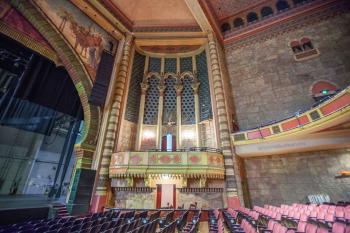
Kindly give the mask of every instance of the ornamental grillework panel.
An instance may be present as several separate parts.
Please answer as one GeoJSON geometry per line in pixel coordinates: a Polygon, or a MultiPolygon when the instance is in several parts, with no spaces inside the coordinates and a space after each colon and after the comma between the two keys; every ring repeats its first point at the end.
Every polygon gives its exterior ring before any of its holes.
{"type": "Polygon", "coordinates": [[[145,101],[144,118],[144,124],[156,125],[157,123],[158,114],[159,96],[159,90],[158,88],[159,84],[159,80],[157,77],[153,76],[152,77],[148,79],[149,88],[148,88],[145,101]]]}
{"type": "Polygon", "coordinates": [[[136,52],[135,53],[133,64],[131,77],[129,85],[129,89],[128,93],[126,109],[125,114],[125,120],[136,123],[138,122],[139,109],[140,101],[141,89],[140,85],[142,81],[143,77],[145,62],[145,56],[142,55],[136,52]]]}
{"type": "Polygon", "coordinates": [[[193,90],[191,84],[192,86],[192,78],[186,76],[183,80],[183,89],[181,101],[182,124],[195,124],[195,108],[193,90]]]}
{"type": "Polygon", "coordinates": [[[170,72],[176,73],[177,69],[176,58],[166,58],[164,62],[164,71],[165,73],[170,72]]]}
{"type": "Polygon", "coordinates": [[[163,125],[165,125],[169,122],[176,122],[176,87],[175,89],[176,82],[176,78],[170,77],[166,79],[165,80],[165,88],[164,99],[163,118],[163,125]]]}
{"type": "Polygon", "coordinates": [[[180,58],[180,72],[182,73],[186,71],[191,71],[192,73],[192,57],[183,57],[185,58],[180,58]]]}
{"type": "Polygon", "coordinates": [[[212,119],[212,109],[211,105],[210,88],[208,76],[207,61],[206,54],[204,50],[203,52],[196,56],[196,63],[198,79],[200,83],[198,96],[199,94],[200,110],[200,121],[211,119],[212,119]]]}
{"type": "Polygon", "coordinates": [[[149,64],[148,71],[151,72],[156,72],[160,73],[161,67],[161,58],[150,57],[149,60],[149,64]]]}

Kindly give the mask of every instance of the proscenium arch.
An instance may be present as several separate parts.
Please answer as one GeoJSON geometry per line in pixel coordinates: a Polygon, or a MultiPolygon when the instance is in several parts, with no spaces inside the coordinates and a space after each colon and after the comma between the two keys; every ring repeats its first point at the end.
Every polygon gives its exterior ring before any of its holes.
{"type": "Polygon", "coordinates": [[[89,149],[94,150],[96,145],[100,115],[99,108],[88,103],[88,98],[91,92],[92,84],[90,79],[81,61],[78,57],[75,52],[58,31],[52,26],[47,18],[29,1],[12,0],[11,5],[15,7],[32,25],[46,40],[57,53],[64,66],[72,79],[79,96],[83,108],[84,116],[84,127],[81,140],[78,144],[89,149]]]}

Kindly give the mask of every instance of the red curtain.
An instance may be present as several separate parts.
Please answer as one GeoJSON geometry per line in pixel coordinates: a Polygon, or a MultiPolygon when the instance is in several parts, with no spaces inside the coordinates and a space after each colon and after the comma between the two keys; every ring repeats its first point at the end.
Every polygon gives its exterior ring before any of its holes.
{"type": "Polygon", "coordinates": [[[175,151],[176,149],[176,136],[174,135],[172,135],[172,150],[175,151]]]}
{"type": "Polygon", "coordinates": [[[174,183],[173,188],[173,206],[176,210],[177,207],[176,206],[176,186],[174,183]]]}
{"type": "Polygon", "coordinates": [[[157,192],[156,207],[157,209],[161,208],[161,197],[162,189],[161,184],[157,184],[157,192]]]}
{"type": "Polygon", "coordinates": [[[163,136],[162,139],[162,148],[161,146],[163,152],[164,151],[167,149],[167,136],[163,136]]]}

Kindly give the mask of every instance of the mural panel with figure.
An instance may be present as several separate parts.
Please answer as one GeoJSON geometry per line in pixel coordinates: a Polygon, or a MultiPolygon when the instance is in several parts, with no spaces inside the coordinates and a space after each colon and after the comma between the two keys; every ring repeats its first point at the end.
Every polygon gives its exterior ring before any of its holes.
{"type": "Polygon", "coordinates": [[[57,28],[61,32],[77,53],[79,55],[92,79],[93,80],[95,79],[97,67],[99,63],[101,55],[103,49],[114,53],[116,49],[117,41],[87,16],[81,12],[78,8],[68,1],[46,0],[34,0],[34,1],[48,17],[57,28]]]}

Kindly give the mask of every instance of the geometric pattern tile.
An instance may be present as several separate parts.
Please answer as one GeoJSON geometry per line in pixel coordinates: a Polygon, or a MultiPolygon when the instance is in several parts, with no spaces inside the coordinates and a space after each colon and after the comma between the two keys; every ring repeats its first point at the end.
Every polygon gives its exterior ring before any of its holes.
{"type": "Polygon", "coordinates": [[[200,83],[199,90],[200,113],[200,121],[211,119],[212,119],[212,110],[210,94],[210,88],[208,76],[207,61],[206,54],[204,50],[203,52],[197,55],[196,58],[196,62],[198,79],[200,83]]]}
{"type": "Polygon", "coordinates": [[[129,89],[128,94],[125,115],[125,120],[136,123],[138,122],[139,107],[140,103],[141,87],[140,85],[142,81],[143,77],[145,62],[145,56],[135,52],[135,54],[132,69],[131,77],[129,85],[129,89]]]}
{"type": "Polygon", "coordinates": [[[195,111],[194,96],[192,86],[193,79],[189,77],[185,77],[183,80],[183,88],[181,102],[181,109],[182,116],[181,120],[183,125],[194,124],[195,124],[195,111]]]}
{"type": "Polygon", "coordinates": [[[148,71],[151,72],[160,72],[161,68],[161,58],[150,57],[149,60],[149,64],[148,71]]]}
{"type": "Polygon", "coordinates": [[[159,88],[158,90],[159,83],[159,79],[153,76],[148,79],[149,88],[148,86],[148,88],[146,97],[145,101],[144,116],[144,124],[156,125],[157,123],[158,114],[159,96],[159,88]]]}
{"type": "Polygon", "coordinates": [[[165,58],[164,69],[164,71],[165,73],[170,72],[176,73],[177,67],[177,63],[176,65],[177,59],[175,58],[165,58]]]}
{"type": "Polygon", "coordinates": [[[192,57],[183,57],[185,58],[180,58],[180,69],[181,73],[187,71],[191,71],[192,73],[192,57]]]}
{"type": "Polygon", "coordinates": [[[169,121],[176,122],[176,87],[175,89],[176,82],[176,78],[170,77],[166,79],[165,80],[165,89],[164,98],[163,121],[163,125],[166,125],[169,121]]]}

